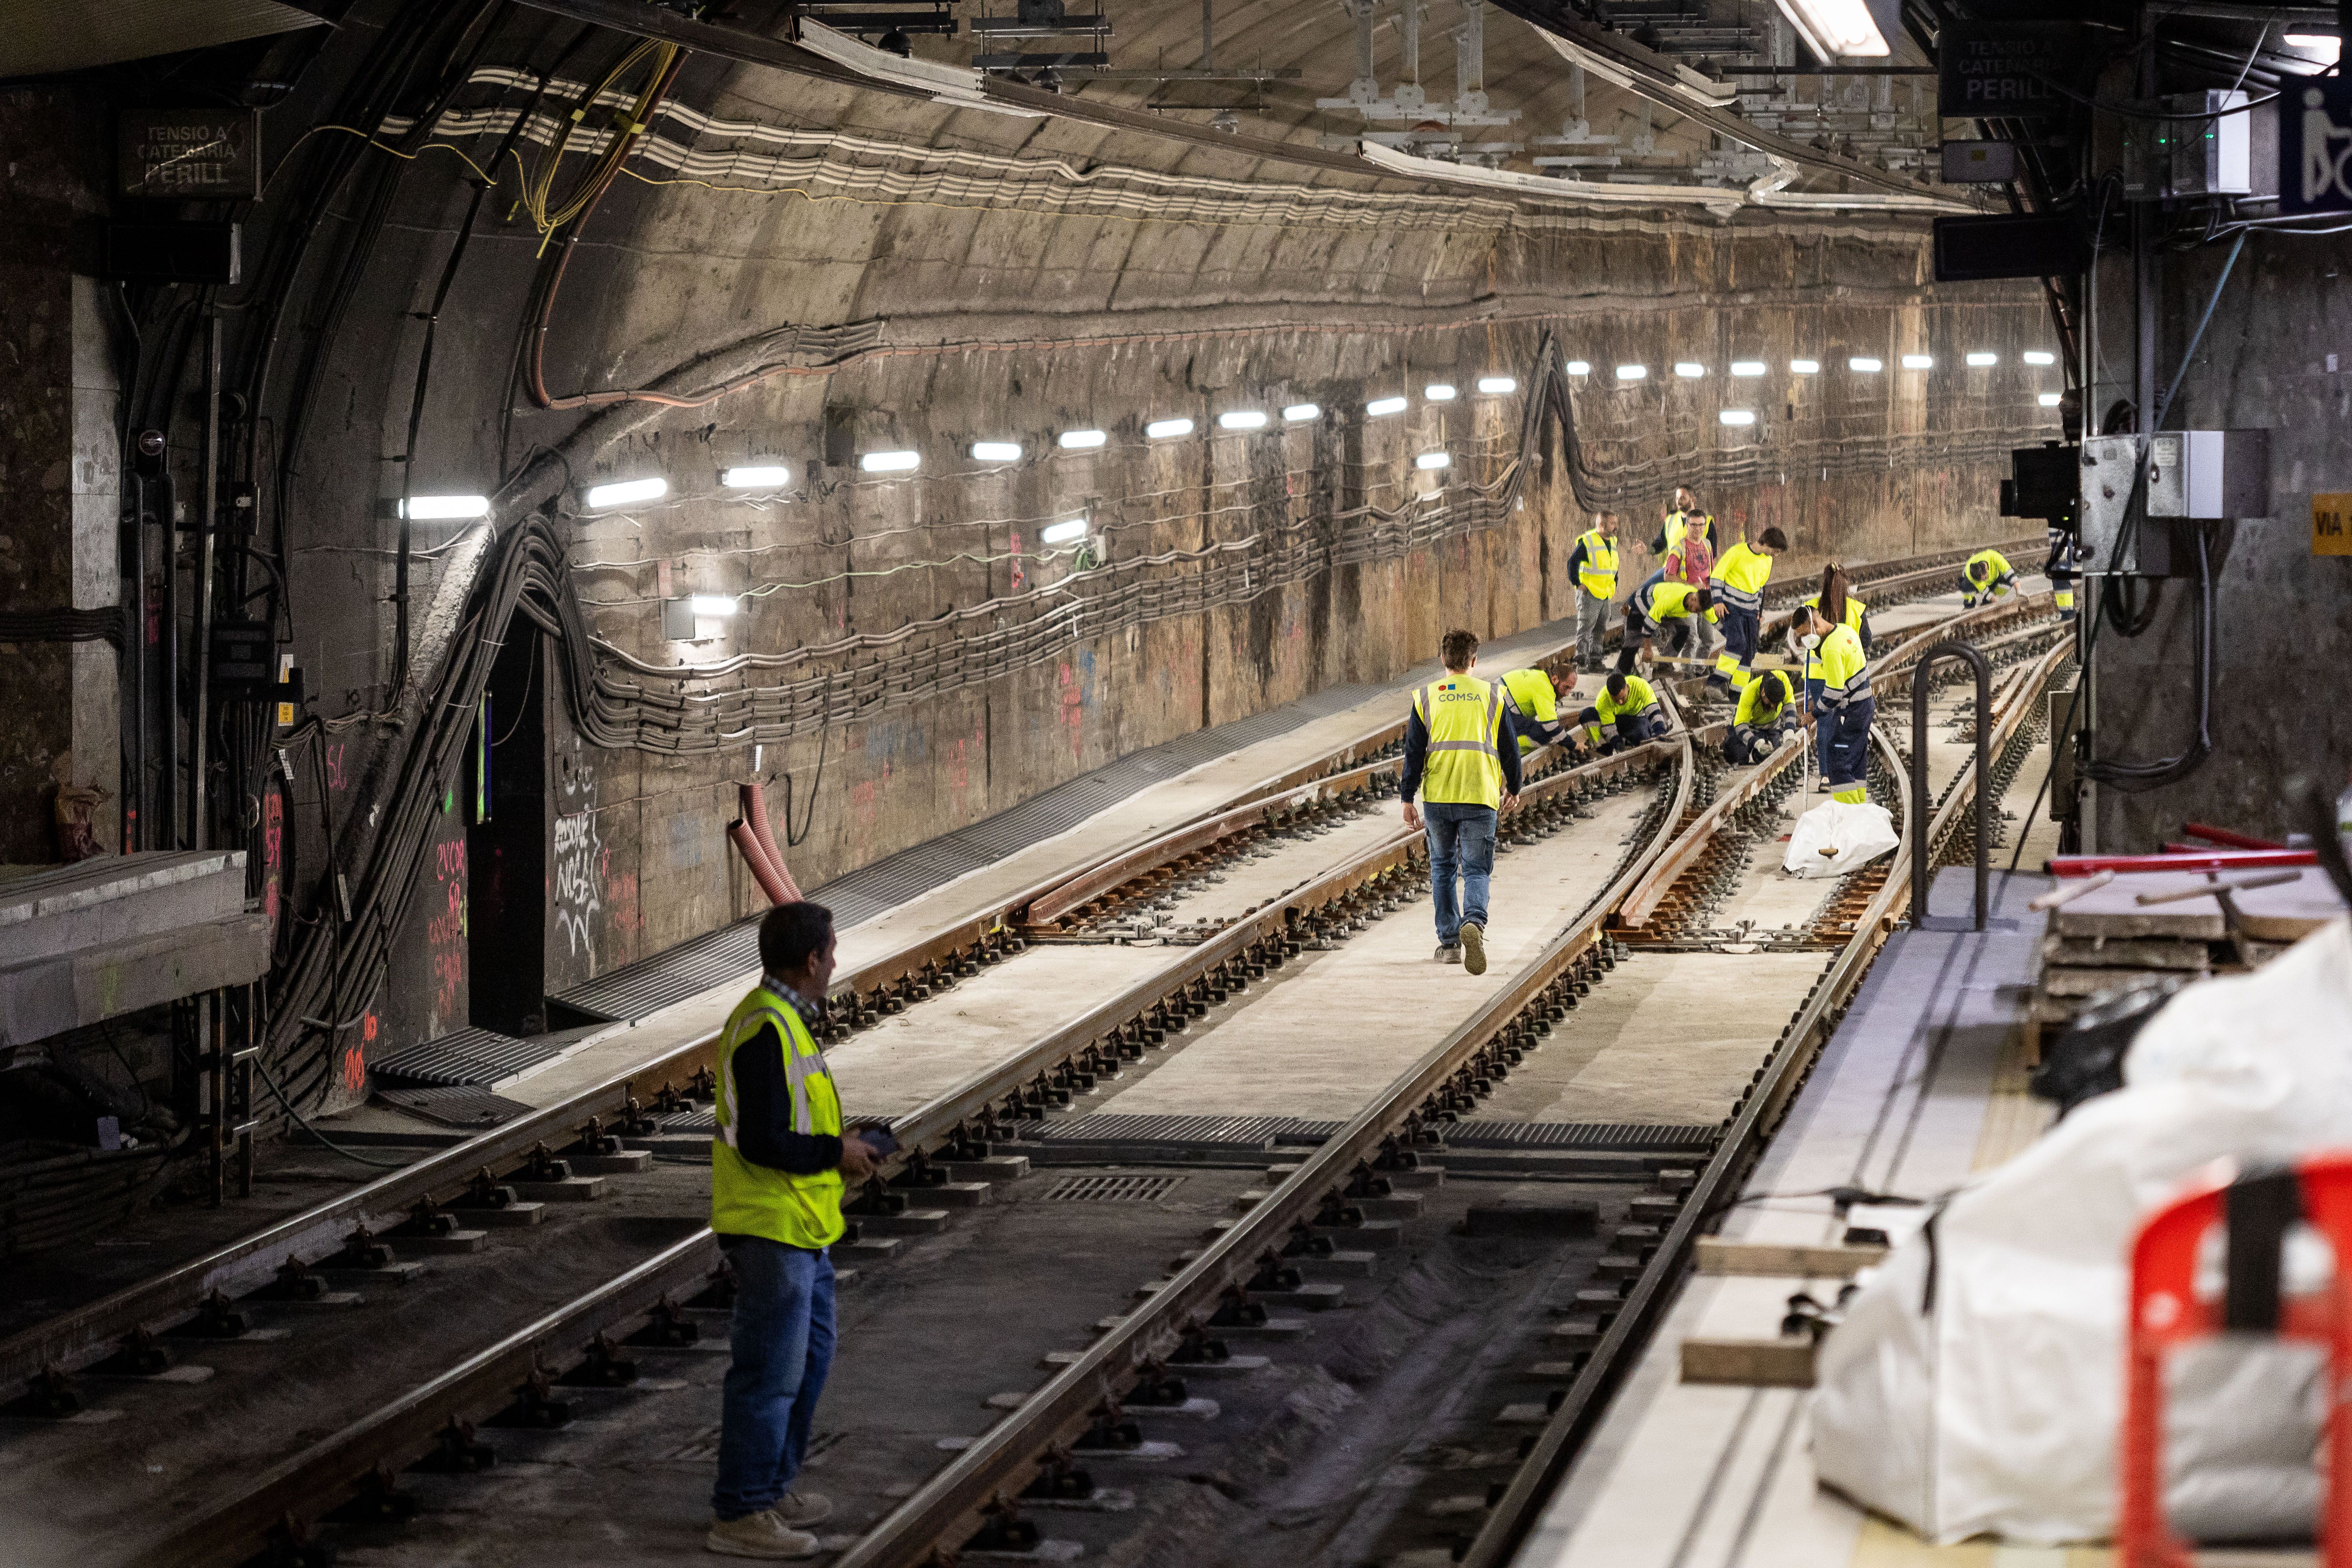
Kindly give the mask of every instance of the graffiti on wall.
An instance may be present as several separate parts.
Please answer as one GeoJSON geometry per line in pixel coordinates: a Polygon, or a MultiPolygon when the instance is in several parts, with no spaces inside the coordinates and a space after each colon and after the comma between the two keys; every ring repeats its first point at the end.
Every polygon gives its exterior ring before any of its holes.
{"type": "Polygon", "coordinates": [[[467,971],[467,845],[463,837],[437,846],[436,862],[436,911],[428,922],[426,939],[433,988],[431,1031],[435,1035],[464,1026],[467,1021],[461,992],[467,971]]]}
{"type": "Polygon", "coordinates": [[[553,854],[551,868],[551,908],[556,929],[562,933],[571,956],[585,957],[591,973],[594,970],[593,933],[596,918],[604,908],[603,888],[605,851],[595,824],[596,786],[593,764],[576,756],[567,765],[561,787],[561,806],[554,823],[553,854]]]}

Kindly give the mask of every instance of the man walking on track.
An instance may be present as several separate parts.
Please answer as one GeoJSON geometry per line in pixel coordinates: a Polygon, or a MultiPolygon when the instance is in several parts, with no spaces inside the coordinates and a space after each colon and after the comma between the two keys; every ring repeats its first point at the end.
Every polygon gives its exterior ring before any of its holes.
{"type": "Polygon", "coordinates": [[[834,1274],[828,1248],[845,1233],[841,1206],[845,1183],[864,1181],[887,1149],[844,1130],[840,1101],[807,1022],[818,1016],[835,965],[836,944],[830,910],[803,900],[778,906],[764,917],[758,933],[763,977],[733,1012],[721,1037],[717,1070],[711,1226],[737,1281],[711,1526],[705,1546],[719,1554],[763,1559],[808,1558],[821,1551],[819,1539],[804,1528],[829,1516],[832,1505],[818,1494],[791,1489],[803,1459],[835,1343],[834,1274]]]}
{"type": "Polygon", "coordinates": [[[1461,963],[1472,975],[1485,973],[1488,896],[1499,812],[1515,807],[1521,786],[1519,752],[1503,719],[1504,689],[1473,676],[1479,639],[1466,629],[1447,631],[1440,646],[1444,676],[1415,691],[1406,731],[1402,791],[1405,825],[1426,831],[1438,942],[1436,961],[1461,963]]]}

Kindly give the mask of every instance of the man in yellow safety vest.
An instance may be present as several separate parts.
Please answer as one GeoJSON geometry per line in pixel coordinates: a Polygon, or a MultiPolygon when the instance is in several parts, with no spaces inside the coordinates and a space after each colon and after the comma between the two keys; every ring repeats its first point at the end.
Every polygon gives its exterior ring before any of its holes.
{"type": "Polygon", "coordinates": [[[1517,749],[1523,756],[1545,745],[1570,743],[1576,732],[1559,716],[1559,693],[1549,675],[1540,668],[1530,668],[1508,671],[1498,683],[1503,694],[1507,731],[1517,734],[1517,749]]]}
{"type": "Polygon", "coordinates": [[[1993,600],[2015,589],[2018,585],[2014,570],[2005,556],[1996,549],[1986,548],[1972,554],[1962,568],[1960,579],[1964,608],[1972,608],[1993,600]]]}
{"type": "Polygon", "coordinates": [[[719,1040],[714,1121],[711,1226],[735,1277],[737,1294],[730,1329],[731,1363],[725,1376],[718,1470],[707,1549],[719,1554],[770,1559],[813,1557],[821,1543],[806,1528],[829,1516],[832,1505],[818,1494],[793,1490],[835,1345],[834,1276],[828,1247],[845,1233],[841,1202],[845,1184],[864,1181],[888,1150],[886,1132],[845,1133],[840,1099],[807,1022],[820,1016],[837,952],[830,910],[806,901],[778,905],[764,917],[758,933],[763,977],[730,1015],[719,1040]]]}
{"type": "Polygon", "coordinates": [[[1611,511],[1601,512],[1595,526],[1580,536],[1566,568],[1579,587],[1576,646],[1577,670],[1581,673],[1596,673],[1602,668],[1605,625],[1619,574],[1618,514],[1611,511]]]}
{"type": "Polygon", "coordinates": [[[1504,689],[1473,676],[1478,640],[1470,631],[1447,631],[1440,644],[1444,677],[1416,690],[1407,724],[1401,790],[1404,825],[1426,832],[1440,963],[1460,963],[1472,975],[1485,973],[1488,896],[1499,813],[1516,806],[1521,784],[1519,753],[1504,721],[1504,689]]]}

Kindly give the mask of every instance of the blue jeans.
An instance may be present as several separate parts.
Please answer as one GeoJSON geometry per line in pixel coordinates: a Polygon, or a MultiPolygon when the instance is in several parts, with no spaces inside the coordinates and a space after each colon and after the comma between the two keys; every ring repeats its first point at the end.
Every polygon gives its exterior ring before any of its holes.
{"type": "Polygon", "coordinates": [[[1454,945],[1465,922],[1486,926],[1490,879],[1495,856],[1497,810],[1481,805],[1441,802],[1423,804],[1421,809],[1425,824],[1437,937],[1441,945],[1454,945]],[[1461,882],[1460,898],[1455,891],[1457,874],[1461,882]]]}
{"type": "Polygon", "coordinates": [[[720,1520],[731,1520],[767,1509],[788,1493],[806,1455],[814,1412],[835,1348],[835,1273],[828,1252],[793,1247],[761,1237],[724,1238],[739,1288],[730,1332],[732,1361],[724,1381],[721,1435],[712,1509],[720,1520]]]}

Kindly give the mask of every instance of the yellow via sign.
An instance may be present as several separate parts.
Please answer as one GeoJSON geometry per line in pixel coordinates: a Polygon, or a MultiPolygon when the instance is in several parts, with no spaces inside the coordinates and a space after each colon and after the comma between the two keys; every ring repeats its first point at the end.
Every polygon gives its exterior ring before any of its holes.
{"type": "Polygon", "coordinates": [[[2352,492],[2313,493],[2311,500],[2312,532],[2312,551],[2315,555],[2352,555],[2352,492]]]}

